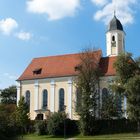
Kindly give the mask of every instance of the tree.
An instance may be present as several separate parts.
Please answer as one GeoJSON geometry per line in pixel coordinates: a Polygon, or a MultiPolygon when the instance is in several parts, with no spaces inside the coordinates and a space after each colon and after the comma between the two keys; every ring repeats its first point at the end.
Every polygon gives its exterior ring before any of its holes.
{"type": "Polygon", "coordinates": [[[27,125],[29,124],[29,120],[28,107],[27,103],[25,101],[24,97],[20,97],[22,98],[20,99],[17,107],[15,112],[13,114],[12,118],[15,118],[15,123],[17,126],[18,127],[22,129],[20,130],[26,132],[27,125]]]}
{"type": "Polygon", "coordinates": [[[1,91],[1,95],[0,95],[2,99],[1,100],[2,103],[7,104],[16,104],[16,86],[11,86],[7,88],[6,88],[1,91]]]}
{"type": "Polygon", "coordinates": [[[136,64],[132,58],[132,54],[130,53],[123,53],[121,54],[117,57],[116,63],[115,61],[114,66],[114,67],[116,70],[116,75],[115,84],[112,85],[112,89],[113,91],[117,91],[119,93],[124,93],[126,88],[125,87],[128,81],[131,77],[135,76],[136,72],[138,68],[137,62],[136,64]]]}
{"type": "Polygon", "coordinates": [[[16,128],[14,125],[10,125],[13,123],[13,120],[10,119],[10,118],[12,114],[15,110],[16,106],[15,104],[0,104],[0,139],[5,140],[3,139],[8,139],[12,137],[15,137],[16,135],[16,128]]]}
{"type": "Polygon", "coordinates": [[[55,112],[56,113],[52,114],[48,121],[47,127],[49,134],[54,135],[63,135],[64,133],[64,122],[66,118],[66,114],[63,112],[57,112],[59,113],[55,112]]]}
{"type": "Polygon", "coordinates": [[[128,104],[128,114],[129,118],[137,121],[137,128],[139,132],[140,130],[140,75],[135,75],[134,77],[130,78],[127,84],[126,88],[128,96],[127,98],[128,104]]]}
{"type": "Polygon", "coordinates": [[[100,74],[99,65],[99,61],[101,56],[101,52],[97,52],[93,49],[88,49],[84,51],[79,55],[80,62],[76,69],[78,73],[77,80],[76,78],[76,83],[78,91],[79,96],[81,99],[80,98],[80,103],[77,110],[78,114],[80,117],[80,128],[83,135],[89,135],[94,133],[94,122],[97,116],[98,107],[99,93],[99,78],[100,74]]]}
{"type": "Polygon", "coordinates": [[[123,94],[123,95],[127,96],[127,108],[128,116],[129,118],[137,121],[138,126],[138,130],[140,130],[140,121],[139,123],[140,115],[140,58],[138,58],[135,62],[132,58],[132,54],[128,53],[124,54],[122,54],[118,56],[117,60],[114,65],[114,66],[116,70],[116,75],[117,77],[114,84],[112,86],[112,90],[113,90],[117,93],[123,94]]]}
{"type": "Polygon", "coordinates": [[[121,96],[118,94],[114,94],[110,93],[112,94],[108,94],[106,97],[102,98],[102,103],[101,114],[101,118],[104,119],[109,119],[122,118],[122,113],[123,113],[121,105],[122,101],[121,103],[121,96]]]}

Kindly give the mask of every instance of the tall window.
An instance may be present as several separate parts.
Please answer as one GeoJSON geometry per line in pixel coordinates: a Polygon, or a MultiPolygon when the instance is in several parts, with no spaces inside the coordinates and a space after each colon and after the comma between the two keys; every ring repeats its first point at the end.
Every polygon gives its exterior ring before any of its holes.
{"type": "Polygon", "coordinates": [[[103,105],[105,101],[106,102],[109,95],[107,88],[103,88],[102,91],[102,101],[103,105]]]}
{"type": "Polygon", "coordinates": [[[47,109],[48,103],[48,92],[45,88],[45,90],[43,90],[43,96],[42,105],[42,109],[47,109]]]}
{"type": "Polygon", "coordinates": [[[115,36],[112,36],[112,40],[114,43],[115,39],[115,36]]]}
{"type": "Polygon", "coordinates": [[[118,111],[121,112],[122,108],[122,98],[120,94],[116,94],[116,98],[117,106],[118,111]]]}
{"type": "Polygon", "coordinates": [[[82,98],[80,92],[81,94],[80,89],[77,89],[76,92],[76,104],[75,102],[76,111],[78,112],[81,106],[81,100],[82,98]]]}
{"type": "Polygon", "coordinates": [[[115,36],[113,34],[112,38],[111,47],[111,54],[114,55],[116,54],[116,45],[115,36]]]}
{"type": "Polygon", "coordinates": [[[59,111],[64,111],[64,89],[62,87],[59,91],[59,111]]]}
{"type": "Polygon", "coordinates": [[[107,88],[103,88],[102,91],[102,107],[103,109],[106,105],[107,103],[108,105],[109,96],[110,98],[109,93],[107,88]]]}
{"type": "Polygon", "coordinates": [[[27,103],[29,111],[30,109],[30,91],[28,89],[25,94],[25,102],[27,103]]]}

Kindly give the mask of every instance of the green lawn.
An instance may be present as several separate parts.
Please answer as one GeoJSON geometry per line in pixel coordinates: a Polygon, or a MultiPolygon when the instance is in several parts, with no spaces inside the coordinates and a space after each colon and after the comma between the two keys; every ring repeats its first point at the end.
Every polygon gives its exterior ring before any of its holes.
{"type": "MultiPolygon", "coordinates": [[[[140,140],[140,134],[134,134],[130,133],[132,134],[120,134],[108,135],[92,136],[93,137],[89,136],[85,137],[81,136],[80,135],[73,138],[69,138],[69,140],[140,140]]],[[[26,135],[25,137],[24,135],[24,140],[64,140],[64,138],[62,137],[44,136],[30,135],[26,135]]]]}

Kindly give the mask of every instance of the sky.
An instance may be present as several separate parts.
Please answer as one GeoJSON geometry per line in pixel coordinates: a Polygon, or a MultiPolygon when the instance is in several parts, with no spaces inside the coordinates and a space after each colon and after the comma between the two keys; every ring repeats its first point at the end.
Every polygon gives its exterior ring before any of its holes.
{"type": "Polygon", "coordinates": [[[0,0],[0,89],[6,88],[9,86],[16,84],[15,80],[19,77],[31,61],[33,58],[45,56],[57,55],[74,53],[78,53],[85,48],[91,46],[102,50],[103,56],[106,56],[106,40],[105,36],[107,29],[108,22],[113,18],[114,10],[117,17],[123,25],[126,35],[125,44],[125,48],[127,52],[131,52],[135,58],[140,56],[139,36],[140,30],[140,0],[0,0]]]}

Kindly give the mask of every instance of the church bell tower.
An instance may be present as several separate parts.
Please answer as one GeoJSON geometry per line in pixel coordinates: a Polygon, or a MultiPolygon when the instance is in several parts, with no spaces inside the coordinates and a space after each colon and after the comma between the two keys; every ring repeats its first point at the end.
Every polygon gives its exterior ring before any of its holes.
{"type": "Polygon", "coordinates": [[[125,32],[123,31],[123,27],[121,23],[114,14],[114,16],[112,20],[110,21],[106,35],[106,42],[107,52],[107,56],[116,56],[121,53],[125,51],[125,32]]]}

